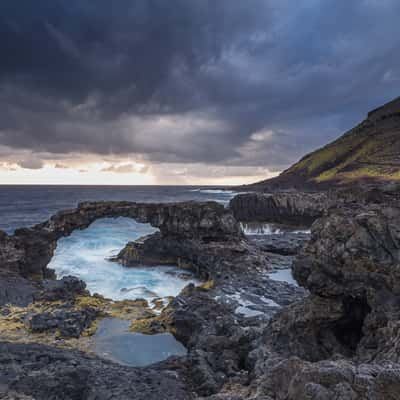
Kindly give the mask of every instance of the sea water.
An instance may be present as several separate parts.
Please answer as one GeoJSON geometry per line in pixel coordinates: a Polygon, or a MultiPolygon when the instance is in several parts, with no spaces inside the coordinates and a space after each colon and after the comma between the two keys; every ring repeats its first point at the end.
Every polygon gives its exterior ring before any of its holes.
{"type": "Polygon", "coordinates": [[[93,345],[92,349],[99,355],[103,357],[119,363],[131,366],[143,366],[162,361],[172,356],[184,356],[188,350],[170,334],[166,333],[153,335],[146,335],[138,333],[131,333],[128,329],[131,322],[113,318],[106,318],[100,321],[96,334],[93,338],[93,345]]]}
{"type": "Polygon", "coordinates": [[[124,201],[147,202],[176,202],[193,200],[198,201],[217,201],[227,206],[230,199],[237,194],[233,192],[215,188],[194,186],[81,186],[59,185],[55,186],[45,185],[1,185],[0,190],[0,229],[12,234],[16,228],[26,227],[43,222],[58,211],[76,207],[79,202],[86,201],[124,201]]]}
{"type": "Polygon", "coordinates": [[[114,300],[118,300],[142,298],[149,300],[162,297],[175,296],[189,283],[197,283],[196,279],[187,272],[183,274],[186,279],[182,279],[182,271],[174,266],[144,267],[125,267],[116,262],[109,261],[110,257],[115,256],[127,243],[158,230],[147,224],[142,224],[128,218],[107,219],[97,220],[85,230],[75,230],[69,237],[61,238],[58,242],[55,253],[48,267],[54,269],[58,278],[70,275],[80,278],[87,284],[87,288],[92,294],[97,293],[114,300]]]}

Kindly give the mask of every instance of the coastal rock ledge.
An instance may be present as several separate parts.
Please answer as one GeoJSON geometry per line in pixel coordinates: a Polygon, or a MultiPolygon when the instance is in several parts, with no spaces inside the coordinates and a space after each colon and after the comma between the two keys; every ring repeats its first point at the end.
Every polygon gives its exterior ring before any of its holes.
{"type": "Polygon", "coordinates": [[[264,222],[288,225],[309,226],[317,219],[321,217],[328,206],[330,202],[326,193],[281,192],[268,194],[262,193],[246,193],[235,196],[230,202],[229,207],[237,220],[243,222],[264,222]]]}

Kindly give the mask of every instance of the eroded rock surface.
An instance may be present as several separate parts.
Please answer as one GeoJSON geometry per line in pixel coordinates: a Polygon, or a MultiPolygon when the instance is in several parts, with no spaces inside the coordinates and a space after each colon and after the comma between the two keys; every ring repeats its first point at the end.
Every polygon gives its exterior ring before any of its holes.
{"type": "Polygon", "coordinates": [[[268,258],[266,253],[240,235],[231,236],[230,240],[224,240],[205,238],[180,238],[165,236],[159,233],[155,233],[128,244],[113,260],[121,263],[125,266],[132,267],[140,265],[177,265],[182,268],[194,271],[198,277],[206,279],[224,279],[234,272],[244,272],[250,270],[263,269],[268,268],[268,258]]]}
{"type": "Polygon", "coordinates": [[[156,400],[164,399],[191,400],[194,396],[184,382],[179,370],[175,369],[172,364],[148,369],[130,368],[97,358],[88,356],[78,351],[64,350],[37,344],[15,344],[0,342],[0,398],[23,398],[28,395],[37,400],[72,400],[91,399],[108,400],[112,399],[125,400],[131,399],[156,400]]]}
{"type": "Polygon", "coordinates": [[[399,361],[400,301],[399,279],[400,253],[400,208],[395,196],[389,197],[383,203],[373,201],[357,204],[345,202],[329,210],[325,216],[314,223],[310,242],[301,252],[294,264],[294,274],[296,279],[311,292],[310,296],[278,312],[268,323],[260,336],[255,340],[247,358],[253,378],[252,389],[243,398],[252,398],[250,394],[273,399],[331,399],[395,399],[400,397],[400,365],[399,361]]]}
{"type": "Polygon", "coordinates": [[[240,194],[234,197],[230,202],[229,207],[237,220],[245,222],[252,222],[256,221],[261,222],[269,222],[292,225],[309,226],[318,218],[322,216],[324,212],[329,206],[330,200],[324,192],[315,193],[285,192],[267,194],[261,193],[250,193],[240,194]]]}

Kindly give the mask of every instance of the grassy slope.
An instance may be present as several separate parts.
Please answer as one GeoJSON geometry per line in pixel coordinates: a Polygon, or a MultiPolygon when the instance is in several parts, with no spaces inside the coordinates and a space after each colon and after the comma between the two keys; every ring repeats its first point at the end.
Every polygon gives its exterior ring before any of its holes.
{"type": "Polygon", "coordinates": [[[276,178],[247,186],[248,189],[265,190],[271,185],[283,187],[296,186],[329,186],[335,184],[347,183],[361,179],[400,180],[400,98],[399,98],[370,113],[367,119],[330,144],[307,155],[276,178]]]}

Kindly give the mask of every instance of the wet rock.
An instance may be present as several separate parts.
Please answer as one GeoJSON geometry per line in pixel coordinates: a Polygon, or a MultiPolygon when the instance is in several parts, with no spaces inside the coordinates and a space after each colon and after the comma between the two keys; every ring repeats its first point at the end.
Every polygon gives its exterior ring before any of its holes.
{"type": "Polygon", "coordinates": [[[133,322],[132,327],[134,331],[150,334],[169,331],[188,348],[188,354],[189,374],[196,391],[203,395],[210,395],[217,392],[231,379],[247,384],[249,378],[246,363],[247,356],[251,349],[255,338],[261,334],[260,325],[268,320],[280,307],[273,299],[284,305],[288,304],[304,296],[304,290],[285,283],[272,281],[261,274],[247,275],[236,274],[224,282],[220,281],[206,289],[189,285],[156,317],[133,322]],[[241,303],[259,310],[260,316],[256,318],[243,316],[234,312],[241,303]]]}
{"type": "Polygon", "coordinates": [[[265,252],[260,251],[258,247],[240,235],[232,238],[228,241],[206,238],[195,239],[168,237],[156,233],[134,242],[128,243],[124,249],[113,260],[121,263],[125,266],[152,265],[169,265],[173,264],[193,272],[199,277],[205,279],[220,279],[236,271],[243,272],[260,269],[268,269],[268,258],[265,252]]]}

